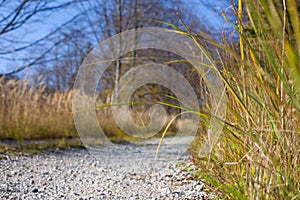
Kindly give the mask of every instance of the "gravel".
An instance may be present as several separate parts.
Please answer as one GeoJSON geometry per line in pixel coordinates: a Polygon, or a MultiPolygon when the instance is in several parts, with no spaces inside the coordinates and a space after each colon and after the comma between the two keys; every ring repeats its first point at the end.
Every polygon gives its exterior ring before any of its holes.
{"type": "MultiPolygon", "coordinates": [[[[110,146],[99,146],[89,149],[72,148],[65,150],[47,150],[35,155],[19,155],[9,154],[3,155],[0,161],[0,199],[112,199],[210,199],[213,195],[208,195],[204,190],[204,185],[193,177],[193,175],[184,169],[189,161],[189,157],[186,148],[186,144],[173,141],[173,145],[166,143],[162,148],[157,159],[154,159],[155,151],[159,139],[153,139],[140,143],[129,143],[110,146]]],[[[183,138],[177,141],[183,141],[183,138]]]]}

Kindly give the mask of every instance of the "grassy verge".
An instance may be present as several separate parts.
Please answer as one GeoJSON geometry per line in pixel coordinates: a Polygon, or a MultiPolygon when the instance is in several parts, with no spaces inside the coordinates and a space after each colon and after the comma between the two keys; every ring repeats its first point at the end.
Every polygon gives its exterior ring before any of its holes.
{"type": "Polygon", "coordinates": [[[0,146],[0,154],[11,153],[26,153],[33,154],[41,152],[42,150],[49,149],[64,149],[74,147],[80,148],[78,147],[85,147],[82,143],[79,138],[69,139],[64,138],[60,138],[60,139],[38,141],[34,140],[27,141],[26,143],[22,143],[17,141],[12,141],[8,143],[4,143],[2,142],[0,146]]]}

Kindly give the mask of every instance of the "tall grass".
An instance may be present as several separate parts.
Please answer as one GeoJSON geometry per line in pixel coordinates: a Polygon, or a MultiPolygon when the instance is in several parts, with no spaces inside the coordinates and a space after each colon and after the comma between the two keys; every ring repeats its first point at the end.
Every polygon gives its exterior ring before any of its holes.
{"type": "MultiPolygon", "coordinates": [[[[72,138],[79,136],[76,130],[73,119],[72,106],[72,90],[63,92],[54,90],[43,84],[36,85],[30,84],[26,79],[17,80],[13,79],[7,80],[3,77],[0,80],[0,139],[29,140],[51,139],[72,138]]],[[[105,135],[113,141],[128,140],[135,139],[126,135],[116,124],[110,107],[106,108],[98,109],[96,111],[100,125],[105,135]]],[[[143,126],[145,122],[149,121],[148,117],[148,113],[144,112],[144,109],[140,109],[133,113],[131,117],[140,125],[143,126]]],[[[104,102],[101,101],[101,95],[97,94],[95,98],[95,105],[107,105],[111,103],[109,98],[104,102]]],[[[171,127],[174,129],[175,131],[176,127],[171,127]]]]}
{"type": "Polygon", "coordinates": [[[46,86],[41,84],[37,86],[33,86],[25,80],[16,80],[12,79],[7,81],[2,77],[0,80],[0,139],[14,139],[18,140],[35,139],[46,139],[67,137],[75,137],[77,136],[71,112],[71,92],[49,91],[46,86]]]}
{"type": "MultiPolygon", "coordinates": [[[[233,25],[239,34],[241,39],[239,43],[229,43],[226,37],[223,44],[219,44],[212,41],[206,41],[218,47],[217,53],[219,57],[217,62],[223,66],[220,70],[213,66],[218,71],[225,82],[228,90],[227,111],[226,123],[222,134],[210,155],[206,157],[199,157],[197,152],[201,145],[201,140],[195,141],[192,147],[195,163],[200,169],[198,175],[211,185],[225,199],[300,199],[300,106],[300,42],[299,5],[296,0],[279,1],[265,0],[245,1],[239,0],[239,7],[235,9],[238,20],[238,26],[233,25]],[[244,3],[246,15],[242,15],[242,3],[244,3]]],[[[191,35],[197,43],[202,44],[201,38],[191,35]]],[[[211,58],[216,55],[210,54],[211,58]]]]}
{"type": "MultiPolygon", "coordinates": [[[[41,84],[37,85],[29,84],[28,80],[23,79],[19,80],[11,79],[6,81],[4,77],[0,79],[0,139],[29,140],[52,139],[71,138],[78,137],[73,118],[72,107],[72,90],[63,92],[54,90],[45,85],[41,84]]],[[[119,140],[128,139],[115,123],[111,111],[104,109],[99,109],[97,112],[99,122],[106,136],[112,138],[112,140],[119,140]]],[[[99,95],[96,98],[96,105],[102,104],[99,95]]]]}

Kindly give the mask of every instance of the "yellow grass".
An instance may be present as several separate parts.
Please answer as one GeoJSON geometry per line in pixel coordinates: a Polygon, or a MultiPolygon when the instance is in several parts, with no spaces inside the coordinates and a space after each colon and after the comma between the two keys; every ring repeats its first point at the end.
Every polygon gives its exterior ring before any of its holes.
{"type": "Polygon", "coordinates": [[[24,80],[17,81],[13,79],[6,81],[1,77],[0,82],[0,139],[15,139],[19,140],[30,139],[43,139],[48,138],[75,137],[77,136],[73,121],[71,109],[71,102],[72,92],[61,92],[57,91],[53,92],[48,91],[45,85],[31,86],[24,80]]]}

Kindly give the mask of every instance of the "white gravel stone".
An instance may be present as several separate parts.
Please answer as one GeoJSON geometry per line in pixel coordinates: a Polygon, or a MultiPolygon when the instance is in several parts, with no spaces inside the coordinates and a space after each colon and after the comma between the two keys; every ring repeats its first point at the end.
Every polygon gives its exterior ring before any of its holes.
{"type": "Polygon", "coordinates": [[[97,147],[97,154],[91,154],[88,150],[84,149],[75,148],[64,150],[47,150],[35,155],[25,155],[19,156],[12,154],[1,156],[0,165],[0,199],[89,199],[150,199],[207,199],[211,196],[203,191],[203,184],[193,178],[192,174],[180,169],[186,166],[180,167],[179,162],[187,163],[189,158],[185,146],[178,142],[174,145],[162,147],[163,151],[158,160],[150,159],[154,157],[158,139],[143,144],[139,143],[133,144],[117,145],[117,150],[105,146],[97,147]]]}

